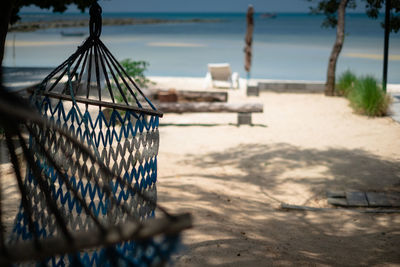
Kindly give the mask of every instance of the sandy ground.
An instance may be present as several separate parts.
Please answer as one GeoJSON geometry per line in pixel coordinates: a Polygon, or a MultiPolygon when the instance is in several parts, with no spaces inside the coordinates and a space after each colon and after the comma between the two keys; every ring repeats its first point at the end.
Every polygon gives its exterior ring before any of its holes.
{"type": "MultiPolygon", "coordinates": [[[[247,101],[264,103],[264,114],[253,114],[253,126],[236,126],[236,114],[194,114],[176,115],[168,114],[161,120],[158,183],[159,203],[176,212],[192,212],[194,219],[194,228],[185,232],[183,239],[184,246],[176,261],[177,266],[255,266],[286,265],[295,266],[334,265],[338,266],[361,265],[383,265],[400,266],[400,214],[365,214],[338,209],[316,212],[283,211],[279,208],[281,203],[319,207],[329,207],[325,197],[326,190],[400,190],[400,125],[389,118],[369,118],[353,114],[346,99],[315,94],[293,94],[263,93],[258,97],[246,98],[243,89],[235,91],[230,91],[229,102],[247,101]]],[[[200,82],[187,79],[175,80],[160,78],[157,85],[164,88],[183,88],[202,89],[200,82]]]]}
{"type": "MultiPolygon", "coordinates": [[[[327,208],[328,204],[325,197],[326,190],[400,190],[400,125],[389,118],[369,118],[354,114],[345,99],[314,94],[263,93],[258,97],[246,97],[242,80],[240,90],[229,90],[229,102],[263,102],[265,113],[253,114],[253,126],[236,126],[237,114],[166,114],[161,121],[160,132],[160,150],[158,160],[158,202],[173,212],[189,212],[193,215],[194,227],[184,233],[181,251],[174,258],[177,266],[338,266],[362,265],[375,266],[400,266],[400,214],[368,214],[340,209],[313,212],[280,210],[281,203],[327,208]]],[[[155,87],[166,89],[204,90],[204,79],[180,79],[152,77],[157,83],[155,87]]],[[[16,192],[10,187],[5,187],[11,196],[16,192]]]]}

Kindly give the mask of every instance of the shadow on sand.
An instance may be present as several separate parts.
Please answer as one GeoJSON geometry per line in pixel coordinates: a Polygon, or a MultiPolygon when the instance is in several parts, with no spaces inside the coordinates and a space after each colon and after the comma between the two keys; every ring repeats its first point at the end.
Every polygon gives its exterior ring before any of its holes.
{"type": "MultiPolygon", "coordinates": [[[[231,126],[240,127],[240,125],[233,123],[228,123],[224,124],[220,123],[216,124],[218,123],[160,123],[159,125],[160,127],[173,126],[183,127],[196,126],[206,127],[225,126],[231,126]]],[[[260,127],[267,128],[268,126],[264,124],[250,124],[251,127],[260,127]]]]}
{"type": "Polygon", "coordinates": [[[400,257],[398,250],[400,243],[400,215],[379,215],[363,214],[339,210],[327,212],[287,212],[274,209],[274,205],[290,193],[290,188],[300,187],[308,197],[323,196],[326,189],[336,188],[343,189],[350,188],[362,190],[400,190],[400,162],[384,159],[360,149],[329,148],[325,150],[299,148],[290,144],[280,143],[271,145],[239,145],[221,152],[197,155],[186,155],[181,164],[192,166],[196,173],[186,173],[173,177],[159,177],[166,181],[159,184],[167,193],[160,193],[160,202],[177,211],[190,211],[195,217],[195,227],[184,240],[187,245],[186,250],[177,256],[177,266],[184,266],[188,264],[194,266],[227,266],[312,265],[359,265],[400,264],[400,257]],[[221,171],[217,168],[236,169],[237,174],[221,171]],[[247,196],[240,191],[250,191],[247,196]]]}

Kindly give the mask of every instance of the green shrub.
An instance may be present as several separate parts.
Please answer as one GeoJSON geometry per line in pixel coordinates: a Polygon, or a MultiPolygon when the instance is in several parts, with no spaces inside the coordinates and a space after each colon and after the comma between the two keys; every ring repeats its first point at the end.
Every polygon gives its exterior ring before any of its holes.
{"type": "MultiPolygon", "coordinates": [[[[115,83],[113,83],[112,86],[114,96],[118,104],[119,103],[126,103],[120,91],[115,83]]],[[[134,99],[128,90],[126,86],[121,82],[120,86],[121,90],[125,96],[126,99],[128,103],[130,103],[134,101],[134,99]]],[[[136,91],[134,91],[134,92],[136,96],[136,91]]]]}
{"type": "Polygon", "coordinates": [[[387,114],[390,101],[390,97],[384,93],[378,84],[376,79],[371,76],[366,76],[357,80],[354,85],[354,89],[350,91],[348,97],[352,106],[356,112],[370,116],[383,116],[387,114]]]}
{"type": "Polygon", "coordinates": [[[339,79],[337,84],[336,85],[336,90],[338,94],[339,95],[348,96],[348,95],[354,86],[355,82],[357,81],[357,77],[349,70],[347,70],[339,76],[339,79]]]}
{"type": "Polygon", "coordinates": [[[145,61],[134,61],[130,59],[125,59],[120,62],[121,64],[124,68],[129,76],[131,76],[134,80],[139,86],[140,87],[146,87],[150,82],[151,84],[150,80],[145,77],[144,73],[147,69],[149,65],[149,63],[145,61]]]}
{"type": "MultiPolygon", "coordinates": [[[[130,59],[123,59],[120,63],[130,77],[132,77],[136,84],[140,87],[146,87],[152,82],[145,77],[144,73],[149,65],[149,63],[145,61],[134,61],[130,59]]],[[[126,97],[127,101],[130,103],[134,101],[134,97],[129,93],[124,83],[120,80],[120,86],[122,91],[126,97]]],[[[118,103],[125,103],[124,99],[121,94],[116,84],[112,84],[113,89],[115,98],[118,103]]],[[[137,95],[135,88],[132,88],[133,92],[137,95]]]]}

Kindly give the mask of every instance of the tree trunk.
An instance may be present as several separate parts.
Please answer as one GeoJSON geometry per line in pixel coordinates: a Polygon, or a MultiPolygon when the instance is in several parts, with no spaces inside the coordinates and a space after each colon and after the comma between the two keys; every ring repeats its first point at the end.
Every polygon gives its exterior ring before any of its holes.
{"type": "Polygon", "coordinates": [[[337,25],[336,40],[331,53],[328,65],[327,78],[325,89],[325,96],[333,96],[335,91],[335,76],[337,60],[342,48],[344,40],[345,18],[345,11],[349,0],[341,0],[338,9],[338,20],[337,25]]]}
{"type": "Polygon", "coordinates": [[[159,90],[156,94],[156,99],[157,97],[160,101],[159,96],[162,94],[175,94],[177,99],[177,102],[227,102],[228,98],[228,93],[226,92],[195,91],[175,90],[174,91],[168,90],[159,90]]]}
{"type": "Polygon", "coordinates": [[[189,102],[187,103],[159,103],[157,106],[162,112],[167,113],[184,113],[207,112],[215,112],[220,113],[218,112],[224,113],[222,112],[231,113],[251,113],[255,112],[259,113],[263,112],[263,103],[230,103],[216,102],[212,103],[206,102],[189,102]]]}
{"type": "Polygon", "coordinates": [[[5,42],[9,24],[12,9],[14,2],[14,0],[9,0],[3,1],[5,0],[1,1],[0,2],[0,83],[2,83],[2,63],[4,55],[5,42]]]}

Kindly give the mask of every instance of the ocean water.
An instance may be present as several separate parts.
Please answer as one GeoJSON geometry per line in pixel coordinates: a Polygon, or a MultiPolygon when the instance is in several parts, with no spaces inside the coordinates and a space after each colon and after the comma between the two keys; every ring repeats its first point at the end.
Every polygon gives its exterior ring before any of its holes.
{"type": "MultiPolygon", "coordinates": [[[[207,71],[207,63],[229,62],[233,70],[239,73],[241,77],[246,77],[244,66],[244,39],[246,28],[245,13],[210,13],[206,14],[186,13],[105,13],[103,17],[124,17],[174,19],[219,19],[219,22],[199,23],[175,23],[115,26],[104,26],[101,38],[118,59],[130,58],[136,60],[144,60],[150,63],[147,75],[158,76],[184,76],[203,77],[207,71]]],[[[324,16],[291,13],[287,14],[283,13],[272,19],[262,19],[259,14],[255,14],[255,26],[253,40],[253,60],[251,72],[251,78],[324,81],[329,57],[335,37],[335,29],[320,28],[324,16]]],[[[73,29],[49,29],[25,33],[11,33],[7,36],[5,66],[21,66],[53,67],[58,65],[70,55],[85,37],[62,37],[60,31],[83,31],[89,33],[87,28],[77,28],[73,29]]],[[[337,73],[350,69],[359,75],[371,74],[380,79],[382,74],[383,30],[380,25],[383,18],[376,20],[370,19],[363,14],[348,14],[346,20],[346,34],[345,43],[338,62],[337,73]]],[[[400,33],[396,34],[391,33],[388,80],[391,83],[400,83],[400,33]]],[[[87,18],[88,14],[22,14],[23,21],[36,20],[70,19],[87,18]]]]}

